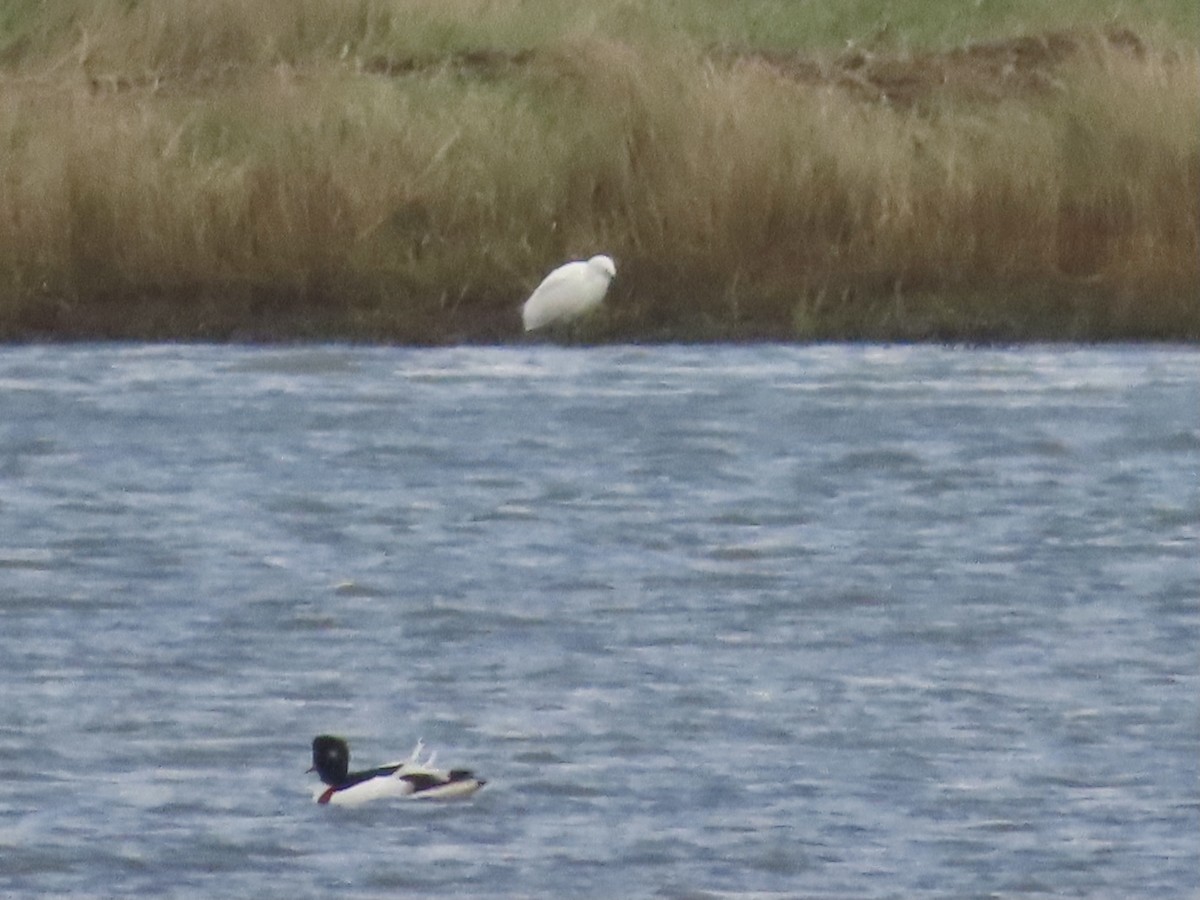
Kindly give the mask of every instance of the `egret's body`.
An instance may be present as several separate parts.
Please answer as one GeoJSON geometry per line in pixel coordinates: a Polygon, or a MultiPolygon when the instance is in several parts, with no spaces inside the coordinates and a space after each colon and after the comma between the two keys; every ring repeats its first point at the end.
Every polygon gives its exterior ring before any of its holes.
{"type": "Polygon", "coordinates": [[[615,265],[610,257],[598,254],[586,261],[572,261],[553,270],[539,285],[523,306],[522,317],[525,331],[531,331],[555,324],[570,322],[584,315],[600,305],[615,274],[615,265]]]}

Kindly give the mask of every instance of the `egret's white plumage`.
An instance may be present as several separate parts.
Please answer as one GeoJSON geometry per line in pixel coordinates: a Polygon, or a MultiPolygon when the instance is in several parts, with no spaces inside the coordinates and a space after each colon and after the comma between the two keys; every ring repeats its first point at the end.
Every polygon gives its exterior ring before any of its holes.
{"type": "Polygon", "coordinates": [[[525,331],[532,331],[552,324],[569,322],[591,311],[601,303],[616,272],[613,260],[605,255],[596,255],[586,261],[572,261],[553,270],[538,286],[523,306],[522,317],[525,331]]]}

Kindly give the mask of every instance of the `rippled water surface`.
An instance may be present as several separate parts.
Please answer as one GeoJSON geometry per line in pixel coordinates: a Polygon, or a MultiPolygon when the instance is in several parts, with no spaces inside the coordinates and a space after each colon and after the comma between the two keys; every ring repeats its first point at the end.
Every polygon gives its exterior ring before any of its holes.
{"type": "Polygon", "coordinates": [[[1200,353],[1166,348],[973,350],[850,347],[394,349],[74,346],[0,349],[0,895],[102,897],[665,896],[961,897],[1018,895],[1194,897],[1200,878],[1200,353]],[[445,764],[471,766],[491,781],[472,801],[440,805],[391,803],[350,811],[313,805],[308,743],[318,731],[346,735],[363,766],[404,756],[421,736],[445,764]]]}

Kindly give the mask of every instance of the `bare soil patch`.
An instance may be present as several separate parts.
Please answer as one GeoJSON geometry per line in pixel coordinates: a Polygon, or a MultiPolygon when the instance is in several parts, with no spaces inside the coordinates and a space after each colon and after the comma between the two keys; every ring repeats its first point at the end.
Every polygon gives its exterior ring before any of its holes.
{"type": "Polygon", "coordinates": [[[837,86],[862,99],[907,107],[938,97],[977,102],[991,102],[1049,92],[1056,86],[1058,70],[1069,61],[1087,54],[1097,55],[1114,50],[1140,59],[1145,53],[1145,45],[1136,33],[1124,27],[1104,30],[1057,31],[972,44],[942,52],[905,53],[887,49],[851,46],[832,59],[822,60],[799,54],[762,52],[733,54],[737,61],[766,66],[782,76],[809,84],[837,86]]]}
{"type": "MultiPolygon", "coordinates": [[[[1129,28],[1061,30],[970,44],[945,51],[911,52],[887,47],[885,34],[866,45],[852,45],[830,59],[809,53],[727,49],[713,51],[713,58],[725,64],[765,66],[780,76],[804,83],[838,87],[863,100],[908,107],[939,97],[968,102],[993,102],[1051,92],[1058,83],[1058,70],[1069,61],[1088,55],[1099,56],[1113,51],[1141,59],[1147,51],[1143,40],[1129,28]]],[[[394,77],[412,75],[435,69],[451,70],[468,77],[496,78],[533,65],[555,66],[554,54],[529,49],[513,52],[479,49],[439,57],[373,58],[362,63],[363,72],[394,77]]]]}
{"type": "MultiPolygon", "coordinates": [[[[864,101],[909,107],[937,98],[971,102],[994,102],[1051,92],[1058,83],[1058,70],[1067,62],[1089,54],[1098,57],[1107,52],[1117,52],[1141,59],[1147,51],[1143,40],[1131,29],[1114,27],[1102,30],[1062,30],[975,43],[945,51],[911,52],[888,47],[885,34],[863,45],[851,45],[836,55],[825,57],[812,53],[721,48],[710,52],[715,62],[726,65],[753,65],[767,68],[779,76],[811,85],[837,87],[864,101]]],[[[479,48],[447,54],[400,56],[376,56],[355,61],[360,72],[383,77],[405,77],[447,70],[468,78],[499,79],[532,67],[560,68],[560,52],[535,49],[512,51],[479,48]]],[[[173,86],[191,88],[245,75],[238,66],[218,70],[136,77],[121,75],[90,79],[93,92],[121,92],[140,89],[163,90],[173,86]]]]}

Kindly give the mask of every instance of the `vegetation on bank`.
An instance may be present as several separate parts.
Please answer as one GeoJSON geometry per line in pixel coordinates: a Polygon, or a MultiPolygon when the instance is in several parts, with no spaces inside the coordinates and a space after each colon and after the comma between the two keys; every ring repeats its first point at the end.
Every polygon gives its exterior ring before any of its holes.
{"type": "Polygon", "coordinates": [[[608,252],[619,269],[605,312],[582,331],[584,339],[1200,339],[1200,23],[1190,0],[1157,3],[918,0],[819,2],[800,0],[439,0],[11,0],[0,12],[0,338],[349,339],[430,343],[517,338],[520,302],[545,272],[566,259],[608,252]]]}

